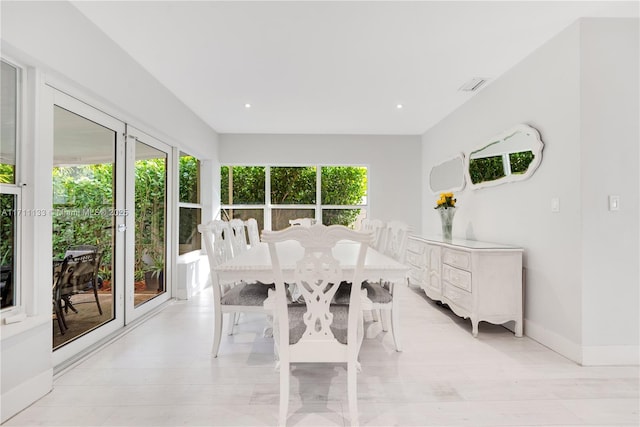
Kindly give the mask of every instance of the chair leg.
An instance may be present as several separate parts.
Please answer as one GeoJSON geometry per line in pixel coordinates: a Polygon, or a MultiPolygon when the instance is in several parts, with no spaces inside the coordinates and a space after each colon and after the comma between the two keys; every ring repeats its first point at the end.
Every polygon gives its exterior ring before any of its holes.
{"type": "Polygon", "coordinates": [[[236,317],[238,314],[237,312],[233,312],[228,314],[228,335],[233,335],[234,331],[234,327],[236,323],[236,317]]]}
{"type": "Polygon", "coordinates": [[[380,319],[382,331],[387,332],[389,331],[390,315],[389,316],[390,311],[387,309],[380,309],[378,311],[380,319]]]}
{"type": "Polygon", "coordinates": [[[61,311],[57,303],[54,300],[53,305],[54,311],[59,328],[62,335],[64,335],[66,331],[67,328],[66,323],[63,316],[61,311]]]}
{"type": "Polygon", "coordinates": [[[222,327],[223,315],[221,309],[216,306],[214,316],[214,340],[212,349],[213,357],[217,357],[220,345],[222,332],[222,327]]]}
{"type": "Polygon", "coordinates": [[[101,307],[99,298],[97,290],[97,283],[94,282],[96,282],[94,279],[93,289],[96,302],[98,307],[99,313],[102,317],[103,312],[101,307]]]}
{"type": "Polygon", "coordinates": [[[64,310],[66,314],[67,313],[70,308],[74,313],[78,314],[78,311],[73,305],[71,301],[71,295],[65,295],[60,299],[65,302],[64,306],[64,310]]]}
{"type": "Polygon", "coordinates": [[[290,388],[290,381],[289,377],[290,373],[290,364],[281,360],[279,365],[280,373],[280,389],[279,422],[278,426],[285,427],[287,419],[289,398],[290,388]]]}
{"type": "Polygon", "coordinates": [[[62,300],[60,300],[56,303],[58,304],[57,308],[59,315],[60,313],[60,318],[65,331],[69,328],[68,327],[66,323],[66,318],[65,318],[62,304],[62,300]]]}
{"type": "Polygon", "coordinates": [[[397,353],[402,351],[400,336],[399,313],[399,308],[396,302],[395,297],[392,303],[391,316],[391,328],[396,349],[397,353]]]}
{"type": "Polygon", "coordinates": [[[359,417],[357,405],[357,363],[354,361],[349,361],[347,364],[348,395],[348,401],[351,425],[352,426],[359,426],[359,417]]]}

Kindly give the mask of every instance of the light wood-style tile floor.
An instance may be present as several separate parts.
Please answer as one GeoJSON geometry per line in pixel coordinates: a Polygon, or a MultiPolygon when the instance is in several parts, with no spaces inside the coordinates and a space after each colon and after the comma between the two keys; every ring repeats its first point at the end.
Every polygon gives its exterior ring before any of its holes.
{"type": "MultiPolygon", "coordinates": [[[[369,322],[361,353],[362,370],[358,378],[360,425],[376,426],[639,426],[639,367],[582,367],[528,338],[518,338],[502,327],[481,323],[479,338],[472,338],[470,322],[459,318],[427,298],[421,290],[400,286],[399,291],[404,352],[395,352],[391,333],[382,333],[378,322],[369,322]]],[[[272,340],[263,336],[264,315],[243,315],[234,336],[224,336],[219,358],[211,358],[212,328],[211,288],[191,300],[175,302],[143,324],[55,378],[52,392],[7,422],[6,426],[271,426],[277,423],[278,401],[278,375],[274,368],[272,340]]],[[[299,365],[293,369],[288,426],[349,426],[345,369],[340,366],[299,365]]]]}

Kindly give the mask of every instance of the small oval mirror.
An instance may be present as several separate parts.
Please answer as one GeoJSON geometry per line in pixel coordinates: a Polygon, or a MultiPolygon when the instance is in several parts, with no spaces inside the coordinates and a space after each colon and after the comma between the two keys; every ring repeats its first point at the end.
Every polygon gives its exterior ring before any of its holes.
{"type": "Polygon", "coordinates": [[[448,192],[458,191],[463,189],[465,185],[464,160],[464,154],[460,152],[457,156],[440,164],[433,166],[430,172],[429,179],[429,184],[433,193],[448,192]]]}
{"type": "Polygon", "coordinates": [[[470,153],[467,159],[465,170],[467,180],[472,188],[482,188],[527,179],[532,175],[541,162],[543,145],[538,130],[524,124],[520,124],[498,136],[482,147],[470,153]]]}

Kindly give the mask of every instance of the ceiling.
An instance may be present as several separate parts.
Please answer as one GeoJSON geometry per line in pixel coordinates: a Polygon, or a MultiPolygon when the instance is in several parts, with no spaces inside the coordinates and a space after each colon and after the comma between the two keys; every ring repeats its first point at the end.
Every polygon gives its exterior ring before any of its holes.
{"type": "Polygon", "coordinates": [[[290,1],[286,2],[206,1],[72,1],[74,5],[210,126],[220,133],[382,134],[417,135],[423,133],[578,18],[585,16],[638,16],[638,2],[446,1],[290,1]],[[488,82],[475,92],[464,92],[457,90],[473,77],[489,78],[488,82]]]}

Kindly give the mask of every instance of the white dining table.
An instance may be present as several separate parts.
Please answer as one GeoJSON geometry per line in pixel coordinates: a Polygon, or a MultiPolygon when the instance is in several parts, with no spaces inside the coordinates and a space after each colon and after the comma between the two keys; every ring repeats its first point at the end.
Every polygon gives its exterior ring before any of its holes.
{"type": "MultiPolygon", "coordinates": [[[[264,283],[273,283],[275,279],[267,243],[260,242],[246,251],[242,252],[233,258],[213,268],[217,275],[220,283],[258,281],[264,283]]],[[[372,248],[368,248],[364,268],[364,280],[376,281],[380,280],[397,283],[405,281],[410,267],[372,248]]],[[[304,250],[298,242],[290,241],[279,245],[279,256],[285,282],[294,280],[295,262],[301,258],[304,250]]],[[[347,274],[354,269],[357,259],[359,244],[343,241],[337,243],[333,250],[333,256],[340,262],[343,272],[347,274]]]]}

